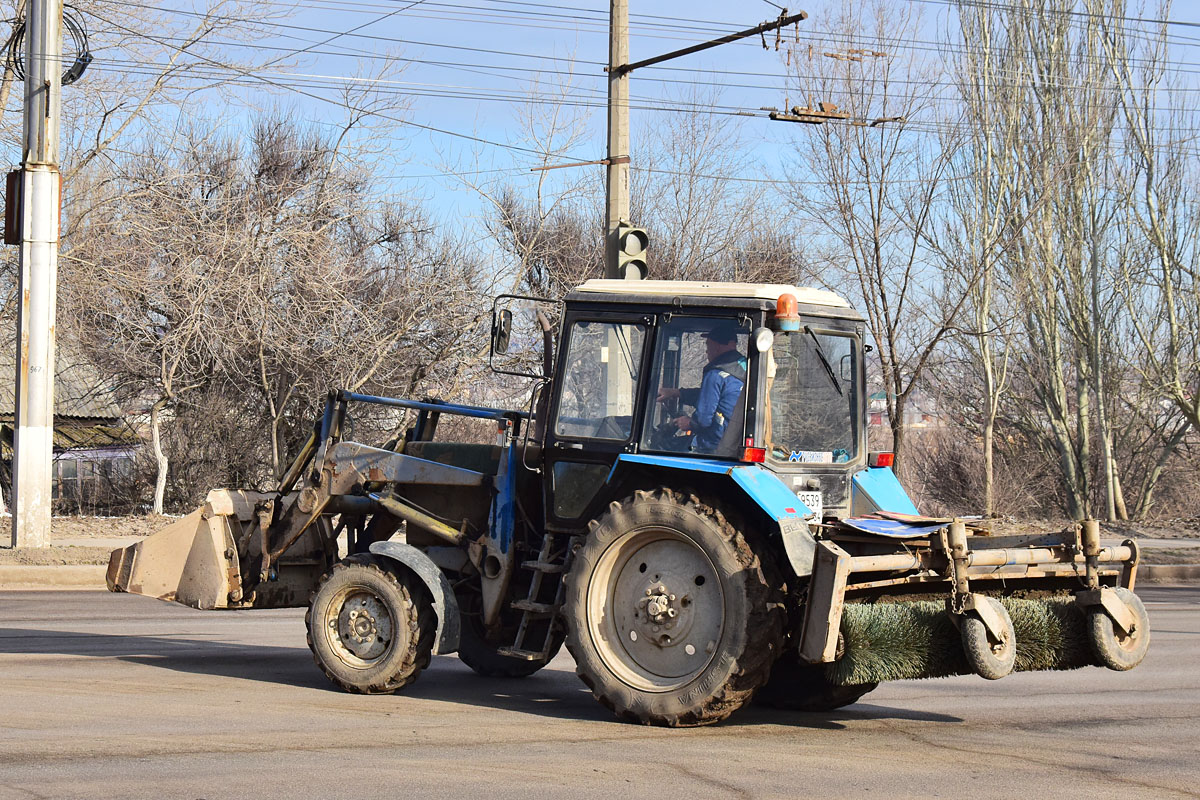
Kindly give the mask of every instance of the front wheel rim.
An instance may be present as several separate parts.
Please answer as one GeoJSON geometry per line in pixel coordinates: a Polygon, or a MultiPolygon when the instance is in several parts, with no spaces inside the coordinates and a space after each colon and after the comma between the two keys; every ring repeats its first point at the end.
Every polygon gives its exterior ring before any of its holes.
{"type": "Polygon", "coordinates": [[[341,661],[352,668],[367,669],[375,665],[391,651],[397,629],[394,617],[386,602],[372,590],[363,586],[352,586],[340,590],[325,607],[322,624],[332,650],[341,661]]]}
{"type": "Polygon", "coordinates": [[[725,629],[725,591],[712,559],[693,539],[671,528],[650,527],[627,532],[604,549],[588,582],[586,594],[587,625],[594,646],[604,665],[620,680],[634,689],[651,692],[665,692],[680,688],[697,679],[713,661],[725,629]]]}

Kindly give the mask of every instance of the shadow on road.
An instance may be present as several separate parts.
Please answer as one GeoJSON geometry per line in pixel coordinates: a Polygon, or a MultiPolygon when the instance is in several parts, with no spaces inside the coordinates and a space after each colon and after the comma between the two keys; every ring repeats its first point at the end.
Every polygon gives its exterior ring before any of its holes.
{"type": "Polygon", "coordinates": [[[844,722],[878,720],[894,720],[920,722],[959,723],[965,721],[960,717],[905,708],[891,707],[861,701],[856,704],[832,711],[820,713],[785,711],[752,704],[738,712],[732,719],[732,723],[747,725],[760,724],[783,725],[820,730],[839,730],[847,728],[844,722]]]}
{"type": "MultiPolygon", "coordinates": [[[[181,672],[266,682],[320,691],[339,692],[316,668],[307,649],[158,636],[124,635],[0,628],[0,654],[58,655],[109,658],[181,672]]],[[[528,679],[503,679],[478,677],[453,656],[437,657],[414,685],[402,692],[403,697],[499,709],[539,716],[623,725],[594,700],[572,671],[551,667],[528,679]]],[[[726,725],[781,725],[818,729],[841,729],[847,721],[885,719],[951,723],[963,721],[958,717],[876,705],[866,702],[823,714],[789,712],[751,705],[738,712],[726,725]]]]}
{"type": "Polygon", "coordinates": [[[123,635],[53,631],[35,631],[17,628],[0,628],[0,653],[16,654],[61,655],[110,658],[184,672],[279,683],[308,688],[326,688],[329,683],[316,669],[307,651],[292,647],[258,646],[207,640],[131,634],[123,635]]]}

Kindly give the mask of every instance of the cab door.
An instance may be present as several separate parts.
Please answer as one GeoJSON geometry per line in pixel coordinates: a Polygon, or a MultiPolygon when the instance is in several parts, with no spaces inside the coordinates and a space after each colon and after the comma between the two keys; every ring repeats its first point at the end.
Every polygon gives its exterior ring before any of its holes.
{"type": "Polygon", "coordinates": [[[619,453],[633,451],[645,395],[642,388],[654,320],[649,315],[610,315],[599,313],[576,312],[564,319],[564,335],[546,435],[545,464],[546,515],[552,527],[575,528],[587,517],[619,453]]]}

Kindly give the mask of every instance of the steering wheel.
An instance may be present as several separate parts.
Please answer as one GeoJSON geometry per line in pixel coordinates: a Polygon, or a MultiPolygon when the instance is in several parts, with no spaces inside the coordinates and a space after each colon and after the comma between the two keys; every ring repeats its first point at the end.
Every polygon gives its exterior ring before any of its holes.
{"type": "Polygon", "coordinates": [[[693,437],[692,433],[679,430],[676,425],[674,418],[655,427],[650,439],[650,445],[653,449],[674,452],[685,452],[690,449],[693,437]]]}

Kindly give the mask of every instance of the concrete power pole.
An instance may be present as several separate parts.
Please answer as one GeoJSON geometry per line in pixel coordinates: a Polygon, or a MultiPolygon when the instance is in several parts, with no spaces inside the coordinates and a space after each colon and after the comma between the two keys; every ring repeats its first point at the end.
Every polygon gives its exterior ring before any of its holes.
{"type": "Polygon", "coordinates": [[[61,185],[58,167],[62,62],[62,0],[31,0],[26,27],[24,146],[19,195],[20,255],[19,291],[21,300],[18,319],[19,334],[16,385],[16,429],[14,445],[12,546],[45,547],[50,543],[55,346],[56,281],[60,218],[61,185]]]}
{"type": "Polygon", "coordinates": [[[608,82],[608,137],[606,177],[605,278],[621,278],[618,263],[618,230],[622,221],[628,221],[630,213],[629,158],[630,146],[629,123],[629,74],[620,68],[628,64],[629,47],[628,12],[627,0],[610,0],[610,40],[608,82]]]}
{"type": "MultiPolygon", "coordinates": [[[[610,0],[610,43],[608,73],[608,142],[606,164],[605,276],[611,279],[644,277],[644,272],[632,272],[622,276],[621,263],[621,227],[630,224],[630,187],[629,74],[634,70],[779,29],[806,19],[806,12],[787,15],[785,8],[779,18],[751,28],[633,63],[629,63],[628,0],[610,0]]],[[[625,258],[641,258],[643,271],[646,239],[634,240],[626,228],[628,249],[625,258]]]]}

